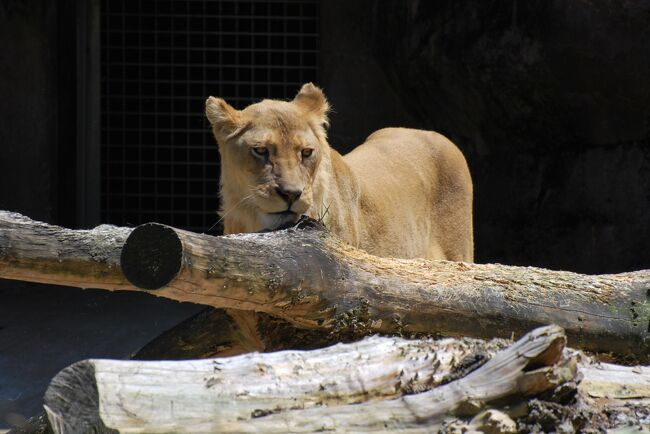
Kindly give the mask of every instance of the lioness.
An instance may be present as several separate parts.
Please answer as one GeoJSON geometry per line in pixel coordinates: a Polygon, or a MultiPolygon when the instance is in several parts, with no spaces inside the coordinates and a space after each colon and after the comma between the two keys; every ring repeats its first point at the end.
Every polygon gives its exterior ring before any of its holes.
{"type": "Polygon", "coordinates": [[[472,182],[465,159],[457,147],[445,137],[435,132],[398,128],[382,129],[369,136],[365,143],[343,157],[328,145],[326,134],[329,106],[322,90],[308,82],[292,101],[264,100],[238,111],[219,98],[209,97],[206,102],[206,114],[211,124],[221,155],[221,192],[223,201],[222,216],[226,234],[273,229],[297,220],[303,215],[322,220],[331,231],[352,245],[378,256],[409,258],[417,257],[463,261],[473,261],[472,200],[472,182]]]}

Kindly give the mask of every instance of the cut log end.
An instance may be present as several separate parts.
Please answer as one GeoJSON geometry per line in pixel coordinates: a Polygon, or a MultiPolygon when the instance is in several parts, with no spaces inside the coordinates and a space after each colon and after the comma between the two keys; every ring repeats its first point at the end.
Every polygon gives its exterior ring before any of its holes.
{"type": "Polygon", "coordinates": [[[50,424],[54,432],[64,434],[86,432],[109,433],[117,433],[117,431],[105,427],[99,415],[99,396],[95,376],[95,368],[91,361],[85,360],[74,364],[63,370],[53,378],[44,396],[45,408],[50,424]]]}
{"type": "Polygon", "coordinates": [[[164,287],[176,277],[182,268],[183,246],[175,230],[165,225],[154,223],[149,223],[136,227],[127,239],[121,253],[122,271],[129,282],[142,289],[154,290],[164,287]]]}

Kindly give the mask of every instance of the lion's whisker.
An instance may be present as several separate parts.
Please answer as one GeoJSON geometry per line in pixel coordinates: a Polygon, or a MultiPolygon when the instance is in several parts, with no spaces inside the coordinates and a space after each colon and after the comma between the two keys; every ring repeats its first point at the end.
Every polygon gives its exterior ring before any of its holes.
{"type": "Polygon", "coordinates": [[[220,219],[209,228],[207,232],[211,231],[214,227],[215,227],[231,212],[245,201],[253,197],[254,193],[251,193],[240,200],[223,214],[222,215],[220,219]]]}

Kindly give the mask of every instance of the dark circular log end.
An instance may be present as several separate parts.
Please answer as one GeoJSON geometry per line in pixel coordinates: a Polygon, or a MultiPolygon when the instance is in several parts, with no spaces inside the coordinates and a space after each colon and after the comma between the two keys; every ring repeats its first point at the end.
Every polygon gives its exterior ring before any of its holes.
{"type": "Polygon", "coordinates": [[[100,414],[99,395],[94,364],[92,360],[82,360],[62,370],[53,378],[44,396],[45,407],[50,424],[54,432],[61,433],[89,433],[118,434],[117,430],[106,427],[100,414]]]}
{"type": "Polygon", "coordinates": [[[173,228],[157,223],[147,223],[134,229],[127,239],[122,249],[120,261],[123,273],[129,282],[139,288],[153,290],[166,286],[176,277],[181,269],[183,248],[180,240],[173,228]]]}

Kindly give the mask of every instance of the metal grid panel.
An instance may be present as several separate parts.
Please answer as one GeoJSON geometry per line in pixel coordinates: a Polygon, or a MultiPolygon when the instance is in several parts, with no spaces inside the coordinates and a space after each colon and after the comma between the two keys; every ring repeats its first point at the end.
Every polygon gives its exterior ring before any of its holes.
{"type": "Polygon", "coordinates": [[[209,95],[222,96],[238,109],[265,97],[285,99],[293,97],[302,83],[316,80],[318,55],[318,0],[277,1],[141,0],[103,0],[101,14],[101,171],[101,216],[103,222],[121,225],[135,225],[150,221],[156,221],[200,232],[208,231],[217,221],[219,164],[218,150],[203,114],[205,98],[209,95]]]}

